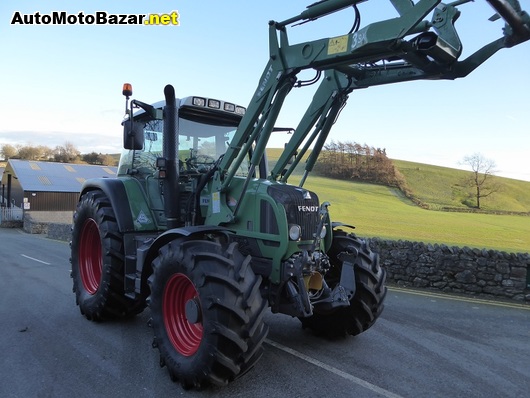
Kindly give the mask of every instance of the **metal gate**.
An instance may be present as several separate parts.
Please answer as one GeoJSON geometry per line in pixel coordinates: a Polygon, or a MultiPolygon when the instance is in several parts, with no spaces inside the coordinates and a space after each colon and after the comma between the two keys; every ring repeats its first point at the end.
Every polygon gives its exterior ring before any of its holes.
{"type": "Polygon", "coordinates": [[[0,224],[7,222],[16,221],[22,221],[23,217],[23,209],[16,207],[1,207],[0,210],[0,224]]]}

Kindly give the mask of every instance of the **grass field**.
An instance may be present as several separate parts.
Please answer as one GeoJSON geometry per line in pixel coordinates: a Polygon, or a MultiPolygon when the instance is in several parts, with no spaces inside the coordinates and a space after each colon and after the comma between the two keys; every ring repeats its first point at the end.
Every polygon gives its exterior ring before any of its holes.
{"type": "MultiPolygon", "coordinates": [[[[436,210],[447,208],[451,209],[464,210],[468,209],[475,204],[475,198],[468,195],[474,193],[471,187],[465,183],[472,173],[467,171],[398,160],[393,160],[394,164],[405,178],[408,186],[414,194],[414,196],[431,209],[436,210]]],[[[489,196],[481,199],[481,209],[491,212],[501,212],[530,213],[530,182],[492,176],[491,182],[496,185],[496,192],[489,196]]]]}
{"type": "MultiPolygon", "coordinates": [[[[377,237],[396,240],[400,239],[430,243],[441,243],[453,246],[495,249],[510,252],[530,252],[530,216],[483,214],[425,210],[415,205],[397,190],[383,186],[311,176],[306,181],[305,187],[317,193],[321,202],[327,201],[331,202],[330,212],[333,220],[355,225],[357,235],[365,237],[377,237]]],[[[407,179],[415,174],[415,181],[409,184],[414,193],[433,206],[431,208],[454,207],[454,201],[448,193],[437,193],[438,182],[430,180],[442,180],[443,173],[455,173],[454,169],[439,170],[434,166],[406,162],[396,166],[401,170],[405,166],[414,169],[415,173],[403,173],[407,179]],[[421,183],[421,171],[430,169],[421,183]]],[[[504,193],[507,198],[503,199],[503,203],[510,203],[509,211],[530,211],[530,182],[519,181],[501,178],[505,181],[506,186],[513,190],[513,201],[507,187],[504,193]]],[[[269,159],[273,163],[279,150],[268,150],[269,159]]],[[[290,183],[297,184],[300,178],[299,173],[291,178],[290,183]]],[[[499,200],[496,206],[501,206],[499,200]]]]}

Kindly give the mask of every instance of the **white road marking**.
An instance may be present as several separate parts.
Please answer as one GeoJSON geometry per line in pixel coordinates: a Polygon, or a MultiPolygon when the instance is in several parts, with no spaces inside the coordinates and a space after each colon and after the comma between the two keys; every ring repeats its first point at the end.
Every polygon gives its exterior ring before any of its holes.
{"type": "Polygon", "coordinates": [[[341,370],[326,364],[316,359],[269,339],[265,339],[265,343],[292,355],[307,362],[319,367],[334,374],[374,392],[388,398],[404,398],[399,395],[393,393],[364,380],[354,376],[341,370]]]}
{"type": "Polygon", "coordinates": [[[21,256],[34,261],[47,265],[51,265],[50,263],[46,262],[43,261],[26,255],[22,254],[21,255],[21,256]]]}

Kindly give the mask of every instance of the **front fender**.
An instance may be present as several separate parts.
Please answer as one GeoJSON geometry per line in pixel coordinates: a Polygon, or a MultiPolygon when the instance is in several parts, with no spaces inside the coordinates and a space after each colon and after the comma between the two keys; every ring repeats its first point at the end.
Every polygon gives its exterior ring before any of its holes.
{"type": "Polygon", "coordinates": [[[149,289],[147,282],[148,277],[152,274],[152,263],[158,255],[158,251],[165,245],[175,240],[190,238],[194,236],[203,236],[210,233],[217,234],[222,234],[227,235],[233,231],[221,226],[199,225],[200,226],[195,226],[176,228],[168,230],[155,238],[147,240],[146,242],[137,249],[137,275],[141,275],[141,280],[140,291],[136,292],[147,295],[147,289],[149,289]]]}
{"type": "MultiPolygon", "coordinates": [[[[142,265],[142,267],[146,265],[146,260],[150,258],[154,259],[159,249],[168,243],[176,239],[189,237],[193,235],[204,235],[210,233],[214,233],[218,234],[221,233],[225,234],[230,232],[230,230],[221,226],[200,225],[196,226],[182,227],[168,230],[158,236],[145,247],[145,252],[144,261],[139,261],[142,265]]],[[[139,248],[139,253],[143,248],[139,248]]]]}

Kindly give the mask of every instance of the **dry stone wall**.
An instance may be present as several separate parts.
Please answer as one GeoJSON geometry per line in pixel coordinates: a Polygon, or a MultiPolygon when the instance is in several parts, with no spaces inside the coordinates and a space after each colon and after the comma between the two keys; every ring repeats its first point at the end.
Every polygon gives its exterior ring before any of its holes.
{"type": "Polygon", "coordinates": [[[387,281],[398,285],[422,288],[434,288],[445,292],[492,296],[530,302],[530,280],[527,275],[530,270],[530,255],[526,253],[511,253],[465,247],[452,247],[440,244],[428,244],[417,242],[384,240],[377,238],[368,239],[371,248],[379,253],[382,266],[387,270],[387,281]]]}
{"type": "MultiPolygon", "coordinates": [[[[382,266],[387,270],[387,281],[402,286],[436,289],[446,292],[470,294],[480,296],[492,296],[511,299],[530,303],[530,253],[509,253],[492,250],[449,246],[441,244],[427,244],[419,242],[385,240],[378,238],[367,239],[373,251],[379,252],[382,266]]],[[[71,240],[71,213],[62,218],[69,221],[52,222],[31,217],[24,217],[24,231],[31,233],[47,233],[49,238],[67,241],[71,240]]]]}
{"type": "Polygon", "coordinates": [[[48,225],[47,237],[51,239],[65,241],[69,242],[71,239],[71,235],[72,225],[67,224],[52,223],[48,225]]]}

